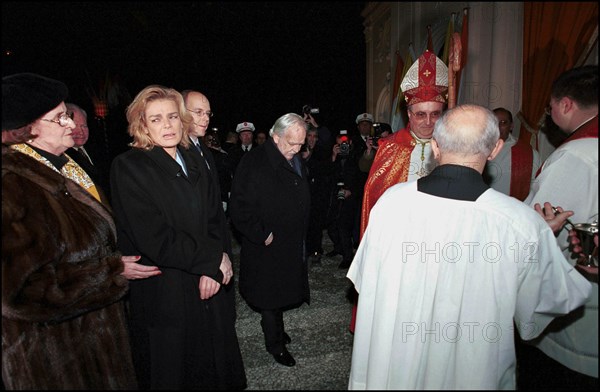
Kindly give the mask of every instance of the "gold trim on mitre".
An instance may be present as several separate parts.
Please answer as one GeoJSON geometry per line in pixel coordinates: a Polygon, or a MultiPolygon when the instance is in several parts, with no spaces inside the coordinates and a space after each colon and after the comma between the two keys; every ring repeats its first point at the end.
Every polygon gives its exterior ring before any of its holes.
{"type": "Polygon", "coordinates": [[[446,95],[448,87],[448,69],[444,62],[427,49],[411,66],[405,76],[400,86],[406,98],[407,103],[409,106],[416,103],[432,101],[437,102],[446,103],[446,95]]]}

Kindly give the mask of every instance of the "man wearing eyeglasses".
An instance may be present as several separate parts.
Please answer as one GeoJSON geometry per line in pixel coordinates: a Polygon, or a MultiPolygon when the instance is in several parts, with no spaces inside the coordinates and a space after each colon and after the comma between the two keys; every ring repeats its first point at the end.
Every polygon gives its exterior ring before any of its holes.
{"type": "MultiPolygon", "coordinates": [[[[367,227],[370,211],[382,194],[392,185],[416,180],[429,174],[436,166],[432,153],[430,141],[432,136],[435,123],[441,116],[447,102],[448,74],[448,68],[435,54],[426,50],[409,69],[400,86],[407,101],[408,116],[409,120],[407,126],[388,137],[379,141],[379,146],[369,173],[364,189],[361,217],[360,234],[361,239],[367,227]]],[[[350,331],[354,333],[356,306],[354,306],[353,315],[350,326],[350,331]]]]}
{"type": "MultiPolygon", "coordinates": [[[[200,154],[206,165],[207,172],[210,176],[213,186],[216,186],[219,194],[221,193],[219,175],[214,157],[207,145],[202,140],[205,136],[213,113],[211,110],[210,103],[206,96],[198,91],[190,90],[183,90],[182,93],[186,110],[191,114],[193,119],[189,133],[189,137],[192,143],[192,148],[200,154]]],[[[223,204],[224,210],[226,209],[226,204],[223,204]]]]}

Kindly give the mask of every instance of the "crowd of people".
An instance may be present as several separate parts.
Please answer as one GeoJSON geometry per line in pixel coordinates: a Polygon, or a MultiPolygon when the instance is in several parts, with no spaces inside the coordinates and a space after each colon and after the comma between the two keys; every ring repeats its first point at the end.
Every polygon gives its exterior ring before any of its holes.
{"type": "Polygon", "coordinates": [[[130,147],[112,159],[107,171],[88,150],[89,132],[87,111],[69,101],[68,87],[60,81],[30,72],[5,76],[2,83],[2,304],[3,385],[7,389],[246,389],[247,381],[236,329],[235,276],[241,297],[260,317],[266,351],[282,366],[295,366],[283,317],[286,311],[310,303],[309,271],[325,257],[341,256],[338,268],[346,270],[355,290],[350,331],[354,336],[348,389],[516,389],[517,345],[525,345],[558,361],[557,377],[598,377],[597,267],[577,263],[587,251],[571,222],[595,225],[597,261],[598,177],[598,66],[584,66],[565,71],[553,84],[547,113],[567,138],[543,163],[536,150],[512,137],[512,112],[470,104],[447,108],[448,69],[436,55],[426,50],[413,64],[400,86],[405,96],[409,123],[398,131],[365,112],[355,116],[356,129],[332,132],[311,109],[279,116],[269,131],[257,129],[252,122],[242,121],[224,139],[210,124],[213,114],[208,96],[197,90],[148,85],[135,96],[125,111],[130,147]],[[232,241],[240,245],[239,271],[234,271],[232,241]],[[334,248],[325,254],[322,236],[330,237],[334,248]]]}

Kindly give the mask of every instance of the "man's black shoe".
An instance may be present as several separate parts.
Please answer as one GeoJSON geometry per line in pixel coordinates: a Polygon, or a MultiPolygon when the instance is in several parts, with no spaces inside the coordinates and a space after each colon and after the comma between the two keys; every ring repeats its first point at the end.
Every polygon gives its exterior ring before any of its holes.
{"type": "Polygon", "coordinates": [[[283,333],[284,339],[284,343],[286,344],[290,344],[291,342],[291,337],[285,332],[283,333]]]}
{"type": "Polygon", "coordinates": [[[285,347],[282,352],[278,354],[273,354],[274,359],[279,363],[285,366],[291,367],[295,365],[297,363],[285,347]]]}
{"type": "Polygon", "coordinates": [[[329,257],[333,257],[341,254],[334,250],[333,250],[329,252],[324,256],[329,257]]]}

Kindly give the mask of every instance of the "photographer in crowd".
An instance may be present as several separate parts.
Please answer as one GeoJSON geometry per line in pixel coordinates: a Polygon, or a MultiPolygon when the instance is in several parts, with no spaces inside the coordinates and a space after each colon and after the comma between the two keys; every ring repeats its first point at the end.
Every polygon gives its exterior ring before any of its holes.
{"type": "MultiPolygon", "coordinates": [[[[372,135],[374,119],[372,114],[368,113],[361,113],[355,118],[357,134],[352,135],[352,143],[358,166],[358,161],[368,149],[368,145],[367,144],[372,135]]],[[[359,206],[362,206],[362,202],[364,193],[364,188],[368,178],[369,172],[359,170],[357,175],[359,184],[357,186],[360,191],[359,198],[359,206]]],[[[354,244],[358,244],[360,239],[361,215],[360,207],[354,219],[353,229],[352,231],[354,244]]]]}
{"type": "Polygon", "coordinates": [[[318,144],[318,132],[316,128],[311,127],[307,134],[305,143],[300,151],[300,156],[307,169],[311,198],[309,224],[306,239],[307,262],[311,265],[320,263],[323,252],[322,243],[323,231],[326,227],[326,220],[331,190],[330,159],[331,150],[327,150],[322,146],[318,144]]]}
{"type": "Polygon", "coordinates": [[[312,129],[316,129],[318,137],[317,144],[327,151],[330,151],[333,145],[332,135],[330,131],[326,126],[322,125],[322,120],[320,116],[320,108],[315,108],[310,105],[304,105],[302,109],[303,120],[307,123],[309,132],[312,129]]]}
{"type": "Polygon", "coordinates": [[[341,270],[349,267],[353,257],[353,230],[356,216],[360,208],[360,199],[362,192],[362,186],[360,182],[358,166],[358,157],[352,140],[348,136],[346,130],[341,130],[332,149],[331,162],[331,177],[335,183],[331,193],[328,214],[328,222],[327,231],[334,245],[334,249],[326,255],[330,257],[340,255],[344,256],[339,266],[341,270]]]}
{"type": "Polygon", "coordinates": [[[366,149],[359,159],[359,167],[360,171],[365,173],[369,173],[372,164],[378,147],[379,138],[380,139],[384,138],[392,134],[392,130],[390,124],[384,123],[373,123],[373,136],[366,139],[366,149]]]}

